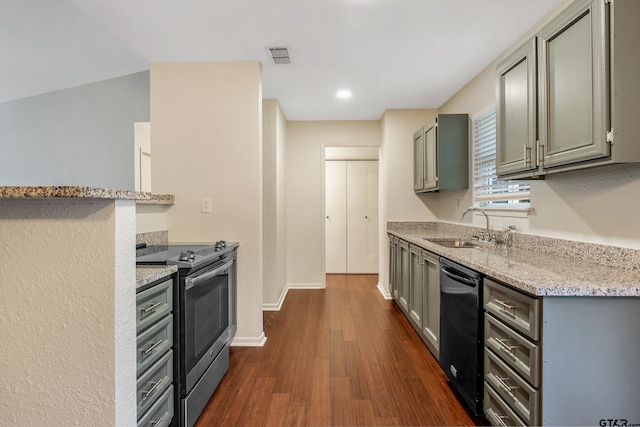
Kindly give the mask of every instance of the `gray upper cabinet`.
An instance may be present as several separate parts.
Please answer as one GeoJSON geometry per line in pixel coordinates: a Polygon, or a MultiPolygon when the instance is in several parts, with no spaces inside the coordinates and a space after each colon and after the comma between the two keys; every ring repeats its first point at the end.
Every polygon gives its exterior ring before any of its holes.
{"type": "Polygon", "coordinates": [[[467,114],[441,114],[415,133],[413,141],[414,153],[414,189],[415,193],[452,189],[468,189],[468,145],[469,119],[467,114]]]}
{"type": "Polygon", "coordinates": [[[497,174],[508,174],[526,172],[530,173],[537,167],[535,156],[537,134],[536,129],[536,90],[537,86],[536,77],[536,38],[534,37],[514,52],[497,67],[497,91],[498,107],[496,112],[497,128],[497,174]]]}
{"type": "Polygon", "coordinates": [[[636,0],[576,0],[540,30],[536,35],[497,66],[497,170],[500,178],[525,178],[556,172],[615,163],[640,162],[640,146],[637,142],[640,126],[638,119],[640,88],[636,81],[640,71],[640,59],[636,52],[640,37],[640,30],[636,20],[640,13],[640,3],[636,0]]]}
{"type": "Polygon", "coordinates": [[[424,190],[425,178],[425,153],[424,132],[422,128],[415,132],[413,139],[414,177],[414,191],[418,192],[424,190]]]}
{"type": "Polygon", "coordinates": [[[610,154],[607,138],[608,127],[605,61],[606,50],[604,29],[605,25],[604,0],[582,0],[575,2],[541,30],[538,35],[539,83],[539,139],[544,158],[543,164],[546,169],[572,163],[605,157],[610,154]]]}

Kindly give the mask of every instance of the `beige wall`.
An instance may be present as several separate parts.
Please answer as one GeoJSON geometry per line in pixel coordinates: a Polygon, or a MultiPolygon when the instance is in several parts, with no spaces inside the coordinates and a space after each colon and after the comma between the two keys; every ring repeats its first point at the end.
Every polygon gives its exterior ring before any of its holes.
{"type": "Polygon", "coordinates": [[[379,121],[302,121],[287,123],[286,153],[287,175],[287,280],[289,286],[312,287],[323,286],[324,282],[324,159],[324,146],[346,146],[379,145],[381,137],[379,121]]]}
{"type": "Polygon", "coordinates": [[[388,290],[389,279],[386,225],[387,221],[431,221],[436,219],[430,208],[413,191],[413,133],[435,117],[437,110],[422,110],[386,110],[381,119],[381,131],[379,185],[379,220],[380,224],[379,243],[379,282],[385,290],[388,290]]]}
{"type": "Polygon", "coordinates": [[[0,200],[0,259],[0,275],[2,279],[0,308],[0,424],[9,426],[99,425],[132,426],[136,421],[136,346],[134,245],[135,241],[135,210],[133,201],[93,200],[6,200],[0,200]]]}
{"type": "Polygon", "coordinates": [[[264,246],[263,309],[278,309],[284,297],[286,288],[287,225],[286,220],[286,183],[285,179],[286,167],[285,161],[286,119],[277,101],[273,100],[263,100],[263,197],[264,246]]]}
{"type": "MultiPolygon", "coordinates": [[[[513,223],[521,231],[527,233],[635,248],[640,248],[640,198],[635,196],[640,193],[640,166],[633,164],[590,169],[547,176],[545,180],[532,181],[531,199],[534,210],[525,218],[491,217],[492,226],[499,229],[513,223]]],[[[495,65],[571,2],[567,0],[554,12],[529,31],[521,40],[506,51],[440,108],[441,113],[467,112],[472,116],[495,105],[495,65]]],[[[460,200],[463,208],[472,204],[472,190],[462,192],[454,192],[439,195],[433,209],[441,221],[458,221],[460,212],[455,210],[456,200],[460,200]]],[[[480,226],[484,224],[484,217],[474,217],[474,222],[480,226]]]]}
{"type": "Polygon", "coordinates": [[[152,160],[152,185],[154,192],[174,194],[177,202],[166,212],[166,220],[172,242],[212,242],[220,239],[239,242],[238,265],[238,328],[235,344],[261,344],[264,338],[262,320],[263,283],[262,128],[261,70],[259,62],[215,63],[163,63],[151,64],[151,114],[153,155],[152,160]],[[212,213],[200,213],[200,207],[203,196],[212,198],[212,213]]]}

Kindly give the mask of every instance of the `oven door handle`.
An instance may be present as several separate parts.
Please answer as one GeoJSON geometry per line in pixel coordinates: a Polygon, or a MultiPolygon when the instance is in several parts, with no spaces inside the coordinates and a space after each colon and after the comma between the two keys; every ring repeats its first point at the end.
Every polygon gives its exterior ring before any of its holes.
{"type": "Polygon", "coordinates": [[[185,278],[185,291],[193,287],[197,286],[203,282],[208,280],[213,277],[217,275],[221,272],[229,268],[233,264],[234,260],[232,259],[227,262],[221,266],[213,270],[192,278],[185,278]]]}

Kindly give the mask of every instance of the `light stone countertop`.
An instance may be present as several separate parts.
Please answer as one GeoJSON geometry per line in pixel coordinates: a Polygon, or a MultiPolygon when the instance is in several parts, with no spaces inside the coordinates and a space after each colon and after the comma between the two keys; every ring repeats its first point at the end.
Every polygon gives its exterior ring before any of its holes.
{"type": "Polygon", "coordinates": [[[142,266],[136,266],[136,289],[140,288],[150,283],[168,276],[178,271],[177,266],[173,265],[146,265],[142,266]]]}
{"type": "Polygon", "coordinates": [[[456,238],[460,236],[435,228],[423,230],[411,229],[399,230],[390,228],[386,232],[417,246],[461,264],[530,294],[540,296],[636,297],[640,297],[640,272],[632,269],[621,269],[541,251],[534,251],[517,247],[508,248],[485,245],[481,248],[446,248],[423,238],[441,239],[456,238]]]}
{"type": "Polygon", "coordinates": [[[57,198],[75,198],[98,199],[119,199],[136,200],[136,203],[143,204],[163,204],[172,205],[176,202],[174,195],[156,194],[131,190],[119,190],[80,186],[0,186],[0,199],[23,199],[34,198],[38,199],[57,198]]]}

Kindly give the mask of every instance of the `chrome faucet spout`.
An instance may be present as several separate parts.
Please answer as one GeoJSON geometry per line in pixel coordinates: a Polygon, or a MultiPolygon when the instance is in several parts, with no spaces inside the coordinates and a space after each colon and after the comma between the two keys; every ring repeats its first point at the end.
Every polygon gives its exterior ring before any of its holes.
{"type": "Polygon", "coordinates": [[[464,218],[467,213],[473,211],[477,211],[481,213],[485,216],[486,220],[486,231],[488,236],[490,235],[489,226],[489,217],[488,215],[483,209],[475,207],[471,207],[466,209],[463,213],[461,217],[460,222],[462,222],[464,218]]]}

